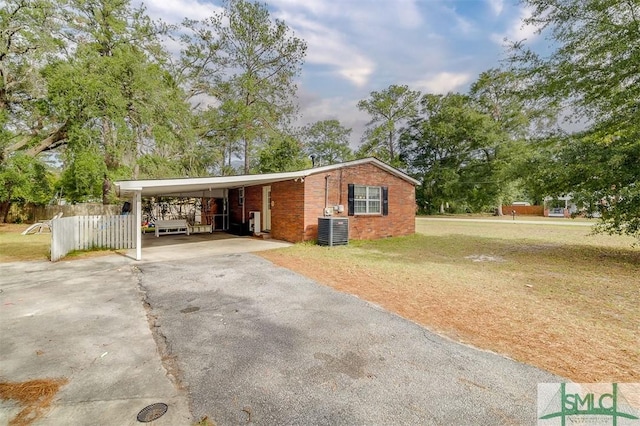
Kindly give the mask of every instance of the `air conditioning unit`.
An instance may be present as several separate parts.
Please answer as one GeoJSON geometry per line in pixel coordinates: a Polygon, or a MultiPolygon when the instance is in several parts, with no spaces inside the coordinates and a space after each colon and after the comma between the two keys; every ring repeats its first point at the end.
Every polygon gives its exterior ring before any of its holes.
{"type": "Polygon", "coordinates": [[[326,246],[344,245],[348,244],[349,238],[349,220],[345,217],[320,217],[318,220],[318,237],[317,241],[319,245],[326,246]]]}

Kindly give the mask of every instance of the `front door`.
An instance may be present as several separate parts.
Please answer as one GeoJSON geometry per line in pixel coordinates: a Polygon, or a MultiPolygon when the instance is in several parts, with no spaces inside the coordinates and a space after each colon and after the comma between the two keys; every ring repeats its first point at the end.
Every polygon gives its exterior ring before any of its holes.
{"type": "Polygon", "coordinates": [[[262,212],[263,216],[262,223],[262,231],[266,231],[269,232],[271,228],[271,186],[263,186],[263,207],[262,212]]]}

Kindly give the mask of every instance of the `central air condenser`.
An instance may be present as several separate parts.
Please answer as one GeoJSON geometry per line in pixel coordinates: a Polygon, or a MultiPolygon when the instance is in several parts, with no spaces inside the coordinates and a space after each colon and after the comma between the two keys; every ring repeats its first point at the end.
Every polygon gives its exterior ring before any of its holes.
{"type": "Polygon", "coordinates": [[[348,244],[349,238],[349,220],[345,217],[318,217],[318,237],[317,241],[319,245],[326,246],[344,245],[348,244]]]}

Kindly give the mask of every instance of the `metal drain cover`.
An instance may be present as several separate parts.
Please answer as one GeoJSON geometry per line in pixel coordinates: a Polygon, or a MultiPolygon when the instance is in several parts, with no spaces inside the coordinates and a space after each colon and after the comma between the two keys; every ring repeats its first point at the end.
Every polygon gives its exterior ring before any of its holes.
{"type": "Polygon", "coordinates": [[[138,414],[136,419],[140,422],[150,422],[155,420],[159,418],[167,412],[168,408],[167,404],[161,403],[155,403],[143,408],[138,414]]]}

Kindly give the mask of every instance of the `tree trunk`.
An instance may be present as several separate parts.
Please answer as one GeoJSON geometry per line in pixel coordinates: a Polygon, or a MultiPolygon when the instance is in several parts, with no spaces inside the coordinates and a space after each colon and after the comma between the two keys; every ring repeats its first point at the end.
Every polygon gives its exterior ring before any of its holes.
{"type": "Polygon", "coordinates": [[[11,206],[12,203],[9,201],[5,201],[0,203],[0,215],[1,213],[3,219],[3,223],[7,223],[9,213],[11,206]]]}
{"type": "Polygon", "coordinates": [[[249,144],[248,139],[244,138],[244,174],[248,175],[250,170],[249,148],[249,144]]]}
{"type": "Polygon", "coordinates": [[[111,189],[111,183],[107,175],[105,173],[102,188],[102,199],[103,205],[105,205],[109,204],[109,196],[111,189]]]}

